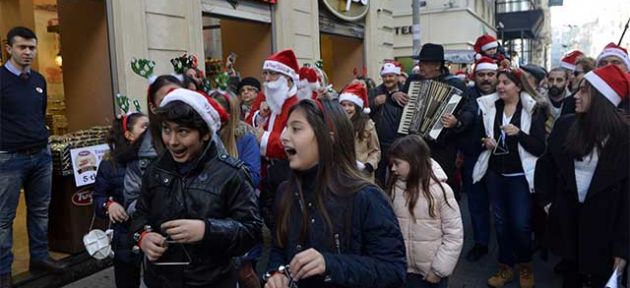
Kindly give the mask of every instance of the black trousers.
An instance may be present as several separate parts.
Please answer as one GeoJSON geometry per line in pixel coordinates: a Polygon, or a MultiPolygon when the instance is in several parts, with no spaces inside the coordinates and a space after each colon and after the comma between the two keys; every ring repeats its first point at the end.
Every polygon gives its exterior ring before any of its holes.
{"type": "Polygon", "coordinates": [[[139,263],[133,262],[126,262],[114,259],[114,269],[116,288],[138,288],[140,285],[140,278],[141,272],[139,263]]]}
{"type": "Polygon", "coordinates": [[[563,275],[563,288],[569,288],[582,287],[582,283],[587,283],[590,279],[590,287],[604,287],[608,280],[609,275],[590,275],[580,274],[578,268],[578,263],[573,260],[568,260],[564,259],[567,264],[567,269],[563,275]]]}

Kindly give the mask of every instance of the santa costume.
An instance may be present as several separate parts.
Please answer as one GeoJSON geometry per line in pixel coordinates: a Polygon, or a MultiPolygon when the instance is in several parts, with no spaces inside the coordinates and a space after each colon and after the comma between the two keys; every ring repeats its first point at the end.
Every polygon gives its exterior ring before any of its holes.
{"type": "Polygon", "coordinates": [[[286,159],[286,155],[280,139],[282,132],[286,125],[290,108],[298,102],[297,89],[299,65],[293,50],[287,49],[279,52],[268,57],[265,61],[263,66],[263,70],[270,70],[281,74],[292,80],[293,84],[291,88],[285,87],[287,78],[281,76],[278,80],[271,82],[264,82],[263,89],[252,105],[252,112],[246,121],[256,127],[263,127],[265,131],[260,140],[260,152],[262,156],[273,159],[286,159]],[[266,102],[271,113],[268,117],[261,117],[260,107],[263,102],[266,102]]]}

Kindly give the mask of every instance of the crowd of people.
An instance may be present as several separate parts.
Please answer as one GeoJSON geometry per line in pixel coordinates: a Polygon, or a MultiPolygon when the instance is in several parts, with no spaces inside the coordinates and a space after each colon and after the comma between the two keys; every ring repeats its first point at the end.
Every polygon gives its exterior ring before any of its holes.
{"type": "MultiPolygon", "coordinates": [[[[503,287],[518,278],[519,287],[535,287],[532,256],[535,249],[548,250],[563,259],[554,269],[563,276],[563,287],[603,287],[615,269],[623,276],[628,256],[628,194],[630,59],[625,49],[611,43],[594,59],[576,50],[562,58],[561,65],[548,71],[537,65],[516,66],[495,38],[484,34],[475,41],[476,63],[463,80],[448,70],[442,45],[425,43],[409,76],[396,61],[385,61],[380,71],[381,85],[361,74],[338,92],[330,89],[324,71],[314,66],[300,66],[292,49],[272,53],[262,64],[262,83],[253,75],[235,78],[236,83],[206,92],[196,61],[184,68],[184,74],[148,77],[147,112],[127,112],[114,119],[107,142],[111,150],[99,167],[94,195],[95,213],[113,223],[114,268],[117,287],[197,287],[355,287],[445,287],[460,258],[474,262],[488,254],[492,220],[496,231],[498,272],[485,276],[490,287],[503,287]],[[434,138],[398,133],[405,106],[412,100],[411,82],[422,80],[439,81],[457,89],[463,98],[453,113],[440,114],[441,134],[434,138]],[[473,236],[475,245],[461,257],[465,233],[473,236]],[[464,231],[461,213],[469,213],[473,229],[464,231]],[[465,193],[469,211],[460,211],[461,193],[465,193]]],[[[45,141],[48,132],[32,129],[43,124],[45,111],[45,81],[29,67],[37,45],[33,31],[19,27],[8,32],[10,60],[0,70],[2,89],[0,156],[0,208],[0,275],[3,287],[11,287],[11,228],[21,184],[30,198],[50,187],[38,170],[46,168],[50,177],[50,154],[45,141]],[[27,99],[23,93],[35,94],[37,85],[44,86],[43,101],[27,99]],[[26,100],[29,107],[44,107],[38,114],[19,114],[26,100]]],[[[64,268],[48,256],[45,224],[48,216],[30,212],[48,204],[29,201],[29,234],[31,246],[31,266],[57,271],[64,268]]]]}

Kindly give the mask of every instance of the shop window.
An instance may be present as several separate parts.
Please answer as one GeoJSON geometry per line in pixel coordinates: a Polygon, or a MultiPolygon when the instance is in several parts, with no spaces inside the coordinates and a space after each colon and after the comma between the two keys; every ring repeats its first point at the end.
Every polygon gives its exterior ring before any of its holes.
{"type": "Polygon", "coordinates": [[[225,67],[225,62],[230,54],[236,55],[236,60],[234,68],[242,78],[247,77],[255,77],[262,81],[262,66],[265,58],[269,56],[272,52],[272,30],[270,24],[238,19],[218,17],[209,15],[203,15],[203,34],[204,50],[207,75],[212,80],[218,72],[222,72],[225,67]]]}

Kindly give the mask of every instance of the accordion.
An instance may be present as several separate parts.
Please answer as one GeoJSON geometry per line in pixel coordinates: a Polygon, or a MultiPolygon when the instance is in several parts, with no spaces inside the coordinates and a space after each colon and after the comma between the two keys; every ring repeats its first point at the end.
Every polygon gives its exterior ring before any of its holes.
{"type": "Polygon", "coordinates": [[[462,91],[452,86],[442,82],[430,80],[411,81],[408,93],[409,101],[404,108],[400,124],[397,132],[404,135],[411,134],[416,134],[436,140],[444,128],[440,120],[442,115],[454,112],[462,98],[462,91]]]}

